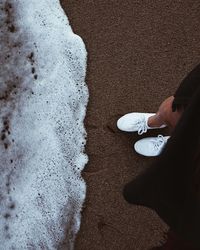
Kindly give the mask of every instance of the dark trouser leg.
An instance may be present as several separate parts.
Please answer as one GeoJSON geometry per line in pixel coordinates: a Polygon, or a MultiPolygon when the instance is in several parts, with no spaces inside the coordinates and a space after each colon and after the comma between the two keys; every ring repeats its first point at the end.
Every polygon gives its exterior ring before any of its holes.
{"type": "Polygon", "coordinates": [[[175,98],[172,106],[172,110],[174,111],[177,109],[182,108],[186,108],[190,102],[191,99],[197,90],[200,86],[200,64],[199,64],[184,78],[174,95],[175,98]]]}
{"type": "MultiPolygon", "coordinates": [[[[184,105],[185,110],[182,116],[174,130],[165,148],[161,154],[150,168],[131,182],[126,185],[123,193],[125,198],[129,203],[146,206],[154,209],[163,220],[181,237],[192,244],[200,250],[200,240],[199,236],[200,228],[200,187],[199,189],[200,175],[196,175],[200,172],[200,162],[199,158],[200,150],[200,89],[197,80],[195,80],[192,89],[189,81],[185,82],[183,81],[175,95],[175,109],[180,107],[176,105],[184,105]],[[188,97],[187,102],[179,102],[181,96],[188,97]],[[186,84],[189,92],[185,91],[187,89],[186,84]]],[[[194,72],[198,75],[197,70],[200,75],[199,65],[194,72]]],[[[193,78],[198,80],[197,76],[193,78]]]]}

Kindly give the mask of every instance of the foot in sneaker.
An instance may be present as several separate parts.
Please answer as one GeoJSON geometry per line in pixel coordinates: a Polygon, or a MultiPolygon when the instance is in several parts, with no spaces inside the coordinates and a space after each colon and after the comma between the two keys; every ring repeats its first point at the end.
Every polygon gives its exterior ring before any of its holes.
{"type": "Polygon", "coordinates": [[[164,147],[167,142],[167,141],[170,137],[171,136],[166,136],[158,135],[158,137],[152,137],[144,138],[138,141],[134,144],[134,148],[136,152],[144,156],[157,156],[160,154],[164,147]]]}
{"type": "Polygon", "coordinates": [[[154,129],[166,127],[166,125],[162,125],[161,127],[149,127],[148,124],[148,118],[156,114],[154,113],[140,113],[132,112],[134,113],[129,113],[121,117],[117,122],[117,126],[120,130],[128,132],[135,132],[137,131],[139,135],[140,135],[147,132],[148,129],[154,129]]]}

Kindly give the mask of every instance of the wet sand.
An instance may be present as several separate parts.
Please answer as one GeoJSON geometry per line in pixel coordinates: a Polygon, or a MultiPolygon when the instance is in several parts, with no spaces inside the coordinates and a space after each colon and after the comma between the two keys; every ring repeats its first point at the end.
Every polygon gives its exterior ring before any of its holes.
{"type": "Polygon", "coordinates": [[[87,184],[87,197],[82,214],[81,228],[76,241],[75,250],[146,250],[158,243],[167,227],[154,212],[146,208],[127,204],[123,198],[122,193],[123,186],[151,164],[154,159],[139,156],[133,150],[133,143],[140,138],[163,133],[167,134],[167,130],[161,131],[150,131],[145,135],[140,137],[136,134],[123,133],[116,129],[116,121],[122,115],[128,112],[155,112],[158,106],[163,99],[173,94],[181,79],[199,62],[200,48],[199,44],[200,38],[200,5],[199,1],[183,1],[178,0],[172,1],[162,1],[102,0],[61,0],[74,32],[82,37],[86,45],[88,53],[88,64],[86,80],[90,91],[90,98],[85,123],[88,135],[86,151],[89,157],[89,162],[84,171],[83,176],[87,184]]]}

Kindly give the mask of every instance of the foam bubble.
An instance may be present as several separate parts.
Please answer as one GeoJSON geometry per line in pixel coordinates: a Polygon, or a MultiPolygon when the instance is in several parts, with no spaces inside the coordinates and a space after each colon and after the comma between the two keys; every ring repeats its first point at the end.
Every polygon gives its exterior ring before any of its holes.
{"type": "Polygon", "coordinates": [[[80,227],[80,213],[85,196],[86,186],[81,176],[81,172],[88,160],[84,152],[84,148],[86,141],[86,132],[83,125],[88,99],[88,91],[85,81],[87,53],[82,39],[73,32],[58,0],[22,0],[18,1],[10,0],[0,0],[0,58],[2,63],[0,71],[0,137],[0,155],[1,159],[0,172],[0,243],[1,249],[58,249],[67,234],[67,249],[73,249],[74,238],[80,227]]]}

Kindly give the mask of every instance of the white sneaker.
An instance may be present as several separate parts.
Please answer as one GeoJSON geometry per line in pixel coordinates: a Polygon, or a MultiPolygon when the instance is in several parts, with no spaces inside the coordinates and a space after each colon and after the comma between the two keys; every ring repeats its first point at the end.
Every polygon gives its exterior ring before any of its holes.
{"type": "Polygon", "coordinates": [[[160,154],[164,147],[167,142],[167,141],[170,137],[171,136],[166,136],[158,135],[158,137],[152,137],[144,138],[138,141],[134,144],[134,148],[136,152],[144,156],[157,156],[160,154]]]}
{"type": "Polygon", "coordinates": [[[137,131],[139,135],[140,135],[147,132],[148,129],[154,129],[166,127],[166,125],[162,125],[161,127],[149,127],[147,123],[149,117],[155,115],[155,113],[140,113],[132,112],[134,113],[129,113],[121,117],[117,122],[117,126],[120,130],[128,132],[135,132],[137,131]]]}

